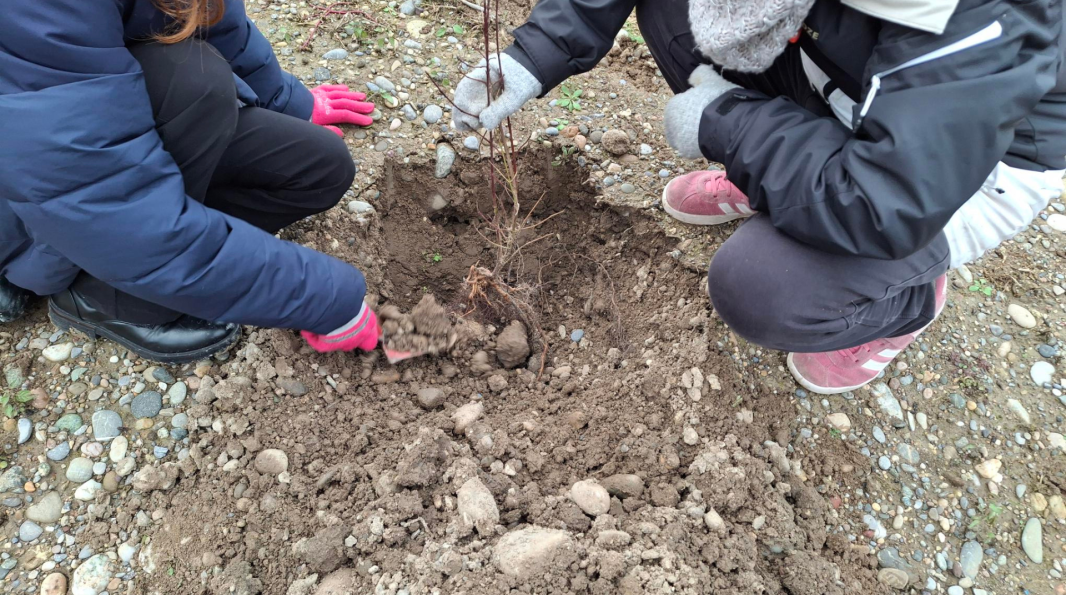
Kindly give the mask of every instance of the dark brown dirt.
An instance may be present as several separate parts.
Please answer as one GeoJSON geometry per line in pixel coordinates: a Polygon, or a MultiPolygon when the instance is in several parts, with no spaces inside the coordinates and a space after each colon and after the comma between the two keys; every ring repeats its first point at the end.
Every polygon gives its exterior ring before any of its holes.
{"type": "MultiPolygon", "coordinates": [[[[856,555],[844,534],[826,534],[832,510],[815,475],[834,473],[836,463],[809,461],[790,449],[792,408],[786,396],[749,387],[733,362],[734,339],[708,313],[703,274],[680,266],[672,255],[673,243],[642,217],[605,208],[583,186],[575,168],[551,166],[549,155],[524,156],[529,188],[550,189],[536,217],[566,210],[541,228],[551,238],[529,248],[513,282],[525,282],[541,326],[529,330],[548,344],[543,374],[538,380],[539,356],[511,371],[502,365],[521,359],[512,311],[471,305],[462,281],[471,267],[491,257],[480,235],[481,164],[458,162],[451,178],[434,180],[431,167],[389,165],[378,210],[382,218],[363,230],[337,211],[301,230],[308,242],[327,247],[335,236],[358,239],[333,251],[364,268],[391,321],[434,336],[464,335],[446,357],[415,359],[391,369],[373,358],[310,353],[289,331],[255,331],[237,356],[200,385],[219,399],[195,413],[217,429],[201,431],[189,457],[178,466],[181,490],[147,492],[135,506],[162,517],[143,553],[158,569],[145,577],[145,593],[387,593],[690,593],[802,595],[882,592],[871,555],[856,555]],[[566,549],[539,553],[550,571],[520,580],[498,569],[500,537],[533,525],[567,533],[566,549]],[[493,494],[501,522],[489,535],[462,530],[455,493],[474,476],[493,494]],[[589,518],[566,496],[573,482],[598,479],[613,493],[610,514],[589,518]],[[278,448],[289,456],[288,471],[275,477],[257,473],[250,461],[264,448],[278,448]],[[443,392],[444,407],[424,409],[416,396],[429,387],[443,392]],[[448,208],[427,213],[425,199],[434,191],[448,197],[448,208]],[[473,402],[461,433],[456,433],[456,408],[473,402]],[[703,515],[713,507],[723,526],[710,530],[703,515]],[[283,388],[295,381],[307,389],[300,397],[283,388]],[[434,325],[425,326],[417,313],[431,311],[434,325]],[[408,317],[398,309],[424,301],[408,317]]],[[[861,484],[863,467],[850,477],[861,484]]]]}

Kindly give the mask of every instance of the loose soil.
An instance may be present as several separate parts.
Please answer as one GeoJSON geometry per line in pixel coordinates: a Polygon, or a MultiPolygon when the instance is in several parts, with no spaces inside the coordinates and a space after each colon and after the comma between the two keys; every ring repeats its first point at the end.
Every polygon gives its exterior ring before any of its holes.
{"type": "Polygon", "coordinates": [[[553,166],[545,153],[523,155],[527,184],[547,191],[536,217],[564,211],[540,227],[550,237],[529,247],[512,282],[525,283],[540,326],[529,338],[548,345],[543,373],[537,352],[512,371],[526,337],[506,315],[512,309],[471,303],[461,280],[470,269],[492,255],[483,242],[483,163],[463,163],[444,181],[433,178],[431,165],[388,165],[380,218],[363,231],[343,216],[330,216],[330,234],[363,236],[345,257],[366,267],[386,312],[438,297],[452,320],[432,334],[458,333],[458,344],[444,357],[415,359],[396,368],[348,355],[311,355],[290,331],[256,330],[229,372],[201,385],[236,422],[202,436],[180,468],[178,489],[148,492],[139,507],[164,517],[146,554],[160,570],[146,576],[146,593],[315,592],[310,574],[322,579],[319,593],[507,593],[641,593],[645,592],[807,594],[880,592],[871,555],[841,534],[826,534],[832,509],[816,488],[804,482],[807,472],[828,475],[850,459],[846,452],[807,461],[790,455],[790,399],[746,385],[730,361],[728,335],[714,336],[701,273],[681,267],[671,254],[675,245],[652,222],[601,205],[570,165],[553,166]],[[516,578],[498,569],[492,550],[504,533],[532,525],[567,531],[573,551],[552,558],[536,574],[516,578]],[[499,509],[499,523],[486,534],[461,530],[455,492],[475,476],[489,489],[499,509]],[[610,486],[630,480],[634,489],[613,489],[610,513],[591,519],[566,495],[572,484],[592,477],[610,486]],[[287,452],[288,470],[278,476],[259,473],[249,462],[266,447],[287,452]],[[454,410],[473,401],[485,411],[456,434],[454,410]],[[414,397],[428,387],[445,393],[444,407],[426,411],[414,397]],[[302,396],[285,395],[281,375],[300,380],[309,390],[302,396]],[[448,206],[432,212],[426,202],[435,192],[447,198],[448,206]],[[715,509],[723,525],[710,530],[703,514],[715,509]],[[438,263],[424,256],[438,253],[448,255],[438,263]]]}

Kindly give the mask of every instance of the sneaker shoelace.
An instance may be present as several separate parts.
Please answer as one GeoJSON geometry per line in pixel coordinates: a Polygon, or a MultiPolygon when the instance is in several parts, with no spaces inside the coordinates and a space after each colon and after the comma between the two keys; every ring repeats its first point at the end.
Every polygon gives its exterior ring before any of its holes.
{"type": "Polygon", "coordinates": [[[839,350],[846,362],[861,365],[870,359],[871,350],[868,344],[864,344],[849,349],[839,350]]]}
{"type": "Polygon", "coordinates": [[[727,199],[731,198],[733,186],[725,176],[714,176],[713,179],[709,180],[706,187],[707,192],[717,197],[723,196],[727,199]]]}

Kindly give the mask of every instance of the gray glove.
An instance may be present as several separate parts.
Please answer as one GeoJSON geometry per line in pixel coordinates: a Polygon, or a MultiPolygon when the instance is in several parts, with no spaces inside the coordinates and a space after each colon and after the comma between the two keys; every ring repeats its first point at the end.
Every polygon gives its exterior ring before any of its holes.
{"type": "Polygon", "coordinates": [[[458,132],[469,132],[481,128],[492,130],[496,128],[508,117],[519,110],[526,102],[540,95],[541,85],[537,78],[509,55],[501,54],[498,59],[495,55],[491,59],[492,69],[493,99],[492,104],[488,106],[485,59],[459,82],[454,95],[453,126],[458,132]]]}
{"type": "Polygon", "coordinates": [[[704,109],[725,93],[739,87],[725,80],[709,65],[701,65],[695,69],[689,78],[690,89],[677,95],[668,102],[664,115],[664,125],[667,142],[684,158],[693,159],[703,156],[699,144],[699,129],[704,109]]]}

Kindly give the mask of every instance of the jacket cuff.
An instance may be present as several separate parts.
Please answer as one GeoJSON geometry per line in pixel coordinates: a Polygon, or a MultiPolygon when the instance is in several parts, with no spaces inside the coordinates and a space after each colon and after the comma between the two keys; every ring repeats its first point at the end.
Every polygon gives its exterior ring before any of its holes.
{"type": "Polygon", "coordinates": [[[291,81],[291,90],[289,102],[284,108],[283,113],[308,121],[311,119],[314,105],[314,99],[310,91],[298,80],[287,73],[285,73],[291,81]]]}
{"type": "Polygon", "coordinates": [[[541,84],[542,90],[540,97],[544,96],[574,73],[569,62],[570,56],[555,44],[551,39],[533,24],[527,23],[514,31],[515,43],[505,52],[529,70],[541,84]]]}
{"type": "Polygon", "coordinates": [[[739,128],[743,126],[749,114],[769,98],[760,92],[743,89],[731,89],[706,107],[703,112],[699,129],[699,142],[701,152],[706,159],[726,165],[728,171],[727,156],[728,149],[739,128]]]}

